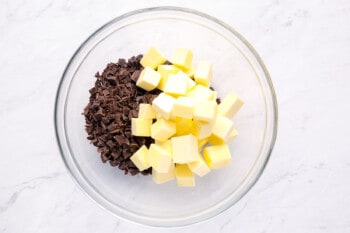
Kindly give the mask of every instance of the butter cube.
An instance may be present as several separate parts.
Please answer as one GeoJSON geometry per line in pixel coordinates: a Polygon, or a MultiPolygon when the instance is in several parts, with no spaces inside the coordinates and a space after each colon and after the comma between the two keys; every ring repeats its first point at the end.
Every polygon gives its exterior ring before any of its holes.
{"type": "Polygon", "coordinates": [[[200,151],[209,141],[209,137],[201,139],[198,139],[198,151],[200,151]]]}
{"type": "Polygon", "coordinates": [[[202,100],[195,103],[193,118],[198,120],[202,122],[211,123],[215,121],[217,114],[217,104],[215,101],[209,100],[202,100]]]}
{"type": "Polygon", "coordinates": [[[190,134],[188,135],[173,137],[171,138],[172,144],[173,158],[173,162],[176,163],[183,164],[194,161],[198,160],[199,155],[198,154],[198,142],[196,137],[190,134]]]}
{"type": "Polygon", "coordinates": [[[161,79],[157,87],[160,90],[164,91],[165,85],[168,79],[168,76],[171,74],[176,74],[179,70],[178,68],[173,65],[159,65],[157,71],[157,72],[161,74],[161,79]]]}
{"type": "Polygon", "coordinates": [[[187,97],[191,97],[192,98],[196,101],[207,100],[213,100],[213,95],[214,95],[213,91],[206,87],[202,85],[195,85],[186,95],[187,97]]]}
{"type": "Polygon", "coordinates": [[[194,78],[195,70],[194,66],[190,66],[192,67],[188,70],[187,71],[183,71],[191,78],[194,78]]]}
{"type": "Polygon", "coordinates": [[[173,108],[173,106],[176,100],[175,98],[164,93],[161,93],[154,99],[152,103],[152,107],[154,108],[157,113],[157,114],[166,119],[169,119],[173,108]]]}
{"type": "Polygon", "coordinates": [[[206,163],[202,156],[199,156],[199,159],[196,161],[188,163],[188,166],[192,172],[201,177],[202,177],[210,172],[211,169],[209,167],[206,163]]]}
{"type": "Polygon", "coordinates": [[[176,164],[175,169],[175,175],[178,186],[188,187],[192,187],[195,186],[195,178],[193,173],[189,168],[187,164],[176,164]]]}
{"type": "Polygon", "coordinates": [[[156,143],[154,143],[161,147],[165,150],[169,152],[171,155],[172,153],[172,144],[171,140],[165,140],[167,141],[159,142],[161,141],[156,141],[156,143]]]}
{"type": "Polygon", "coordinates": [[[209,143],[212,145],[216,146],[217,145],[221,145],[226,143],[221,139],[217,137],[214,135],[210,135],[209,139],[209,143]]]}
{"type": "Polygon", "coordinates": [[[190,133],[193,125],[192,119],[184,118],[180,117],[176,117],[175,121],[176,127],[176,131],[175,135],[178,136],[182,136],[190,133]]]}
{"type": "Polygon", "coordinates": [[[149,168],[150,166],[150,164],[148,162],[147,153],[148,155],[148,150],[146,146],[144,145],[136,151],[130,158],[131,160],[140,171],[142,171],[149,168]]]}
{"type": "Polygon", "coordinates": [[[191,128],[191,133],[197,137],[199,139],[203,139],[209,137],[212,133],[213,128],[214,124],[212,123],[203,123],[196,120],[194,120],[193,123],[192,130],[191,128]]]}
{"type": "Polygon", "coordinates": [[[229,118],[232,118],[238,111],[244,103],[242,99],[241,99],[235,94],[231,92],[225,97],[219,105],[218,108],[218,113],[223,116],[225,116],[229,118]]]}
{"type": "Polygon", "coordinates": [[[148,162],[152,167],[152,168],[156,170],[160,173],[167,173],[169,170],[171,165],[173,164],[172,159],[171,153],[164,149],[160,146],[155,144],[151,144],[148,152],[147,159],[148,157],[148,162]]]}
{"type": "Polygon", "coordinates": [[[187,84],[187,92],[192,89],[192,88],[196,86],[195,80],[194,82],[185,72],[184,72],[180,70],[176,75],[178,79],[182,79],[186,80],[187,84]]]}
{"type": "Polygon", "coordinates": [[[187,92],[187,81],[184,79],[179,79],[177,76],[177,75],[170,74],[167,81],[165,85],[164,92],[167,94],[175,96],[182,96],[186,94],[187,92]]]}
{"type": "Polygon", "coordinates": [[[152,179],[156,184],[160,184],[165,183],[174,179],[175,177],[175,164],[172,163],[169,167],[169,170],[167,172],[161,173],[156,170],[157,169],[152,168],[152,179]]]}
{"type": "Polygon", "coordinates": [[[203,151],[203,155],[204,159],[208,165],[211,169],[216,169],[227,166],[230,164],[231,156],[229,148],[227,144],[222,144],[224,145],[212,146],[207,146],[203,151]]]}
{"type": "Polygon", "coordinates": [[[152,119],[133,118],[132,118],[131,125],[132,135],[135,136],[140,136],[147,137],[151,136],[151,131],[152,119]]]}
{"type": "Polygon", "coordinates": [[[139,107],[138,118],[149,119],[155,119],[156,117],[156,113],[155,111],[150,104],[141,103],[140,105],[139,103],[139,107]]]}
{"type": "Polygon", "coordinates": [[[190,119],[193,117],[194,105],[194,101],[192,98],[188,97],[184,97],[180,96],[182,97],[178,97],[174,104],[173,111],[173,115],[177,117],[181,117],[190,119]]]}
{"type": "Polygon", "coordinates": [[[156,140],[162,142],[164,142],[165,141],[176,133],[176,126],[174,122],[160,118],[151,126],[151,137],[156,140]]]}
{"type": "Polygon", "coordinates": [[[137,86],[147,91],[150,91],[156,88],[160,82],[161,76],[158,72],[147,66],[142,71],[136,83],[137,86]]]}
{"type": "Polygon", "coordinates": [[[153,47],[151,47],[144,55],[140,62],[143,67],[151,67],[152,69],[156,69],[158,65],[163,64],[167,59],[159,52],[157,48],[153,47]]]}
{"type": "Polygon", "coordinates": [[[194,78],[196,83],[208,87],[210,86],[210,84],[212,77],[212,65],[210,62],[206,61],[200,61],[197,66],[196,73],[195,71],[194,78]]]}
{"type": "Polygon", "coordinates": [[[218,138],[225,142],[228,142],[229,137],[232,130],[234,126],[232,121],[226,117],[225,117],[218,115],[216,118],[212,131],[212,134],[218,138]]]}
{"type": "Polygon", "coordinates": [[[185,48],[176,48],[172,58],[171,62],[175,65],[182,68],[183,69],[187,70],[191,68],[191,66],[193,55],[192,51],[185,48]]]}

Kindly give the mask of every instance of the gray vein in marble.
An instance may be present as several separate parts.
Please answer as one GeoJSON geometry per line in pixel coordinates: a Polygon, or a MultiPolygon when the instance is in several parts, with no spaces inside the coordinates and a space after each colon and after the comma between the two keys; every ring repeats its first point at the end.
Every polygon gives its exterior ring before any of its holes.
{"type": "Polygon", "coordinates": [[[27,181],[25,181],[12,187],[0,187],[0,189],[4,190],[12,188],[16,188],[20,187],[18,190],[13,192],[6,202],[1,205],[0,206],[0,214],[4,213],[7,210],[16,203],[17,200],[23,192],[27,190],[31,190],[36,188],[40,185],[48,180],[54,179],[55,178],[63,174],[64,173],[53,173],[53,174],[46,176],[42,176],[31,179],[27,181]]]}

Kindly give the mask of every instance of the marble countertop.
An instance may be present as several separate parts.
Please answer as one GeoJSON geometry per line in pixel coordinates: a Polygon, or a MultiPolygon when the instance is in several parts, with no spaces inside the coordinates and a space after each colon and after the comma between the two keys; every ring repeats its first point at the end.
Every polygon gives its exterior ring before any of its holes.
{"type": "Polygon", "coordinates": [[[54,1],[2,0],[0,10],[0,137],[1,141],[0,174],[0,232],[139,232],[283,232],[303,232],[307,233],[330,232],[350,232],[350,103],[350,31],[348,23],[350,19],[350,0],[318,0],[300,1],[283,0],[214,1],[178,1],[134,0],[124,1],[70,0],[54,1]],[[274,152],[262,177],[249,193],[236,205],[222,214],[202,223],[175,229],[160,229],[134,224],[114,217],[88,199],[71,179],[60,157],[54,134],[53,117],[55,93],[64,68],[73,53],[82,42],[101,25],[122,13],[139,8],[155,6],[161,4],[194,8],[214,16],[230,24],[249,40],[260,54],[270,72],[276,89],[279,105],[279,132],[274,152]]]}

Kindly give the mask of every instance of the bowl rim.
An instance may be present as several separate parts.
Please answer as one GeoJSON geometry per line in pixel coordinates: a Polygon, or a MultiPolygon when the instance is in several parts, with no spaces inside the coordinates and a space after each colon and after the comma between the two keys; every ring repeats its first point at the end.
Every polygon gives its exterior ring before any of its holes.
{"type": "MultiPolygon", "coordinates": [[[[69,60],[66,66],[59,82],[55,98],[54,113],[54,119],[55,136],[61,157],[68,172],[74,181],[87,197],[89,198],[102,208],[112,215],[130,222],[157,227],[178,227],[190,225],[205,221],[218,215],[230,208],[248,193],[259,179],[265,169],[270,158],[276,141],[278,129],[278,109],[276,93],[269,73],[262,59],[253,47],[243,36],[230,26],[217,18],[202,12],[193,9],[173,6],[159,6],[155,7],[143,8],[130,11],[112,19],[100,27],[95,31],[78,47],[69,60]],[[241,192],[235,201],[231,201],[227,206],[216,211],[212,211],[206,214],[202,214],[200,218],[193,218],[195,221],[189,221],[181,222],[181,219],[173,221],[161,221],[154,217],[148,217],[137,215],[140,218],[130,217],[130,215],[136,215],[131,212],[126,214],[126,215],[119,212],[117,213],[108,208],[95,198],[82,186],[84,186],[71,169],[69,163],[66,158],[59,131],[60,131],[58,121],[59,121],[58,112],[60,101],[60,95],[64,84],[65,78],[75,59],[83,49],[85,45],[103,30],[113,24],[132,16],[144,13],[155,12],[161,12],[166,11],[180,12],[197,16],[204,18],[219,25],[235,36],[245,45],[255,58],[263,72],[266,79],[272,102],[273,124],[273,129],[269,147],[266,157],[261,167],[254,176],[245,190],[241,192]]],[[[122,209],[118,211],[126,211],[122,209]]]]}

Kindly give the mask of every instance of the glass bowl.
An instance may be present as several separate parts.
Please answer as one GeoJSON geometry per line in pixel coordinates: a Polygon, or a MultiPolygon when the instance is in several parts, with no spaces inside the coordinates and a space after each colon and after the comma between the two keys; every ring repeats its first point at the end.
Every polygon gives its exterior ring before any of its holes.
{"type": "Polygon", "coordinates": [[[237,32],[228,25],[211,16],[193,10],[174,7],[158,7],[138,10],[125,14],[112,20],[97,30],[78,48],[66,67],[58,89],[55,110],[55,126],[57,138],[63,161],[74,179],[88,196],[106,210],[119,217],[139,223],[155,226],[171,227],[192,224],[213,217],[230,207],[246,194],[258,179],[265,167],[273,148],[277,131],[277,103],[271,79],[261,59],[249,43],[237,32]],[[81,114],[89,99],[89,90],[94,84],[96,71],[102,71],[109,62],[117,62],[119,58],[126,58],[146,52],[154,44],[166,57],[170,57],[175,48],[182,47],[192,49],[194,56],[194,66],[200,60],[210,60],[213,64],[213,86],[222,98],[232,90],[245,100],[245,104],[234,118],[235,125],[240,134],[230,145],[232,156],[231,165],[223,169],[213,171],[203,178],[196,177],[196,186],[192,188],[178,187],[175,181],[160,185],[154,184],[150,176],[135,176],[125,175],[120,169],[102,163],[95,147],[86,139],[87,135],[84,128],[84,118],[81,114]]]}

